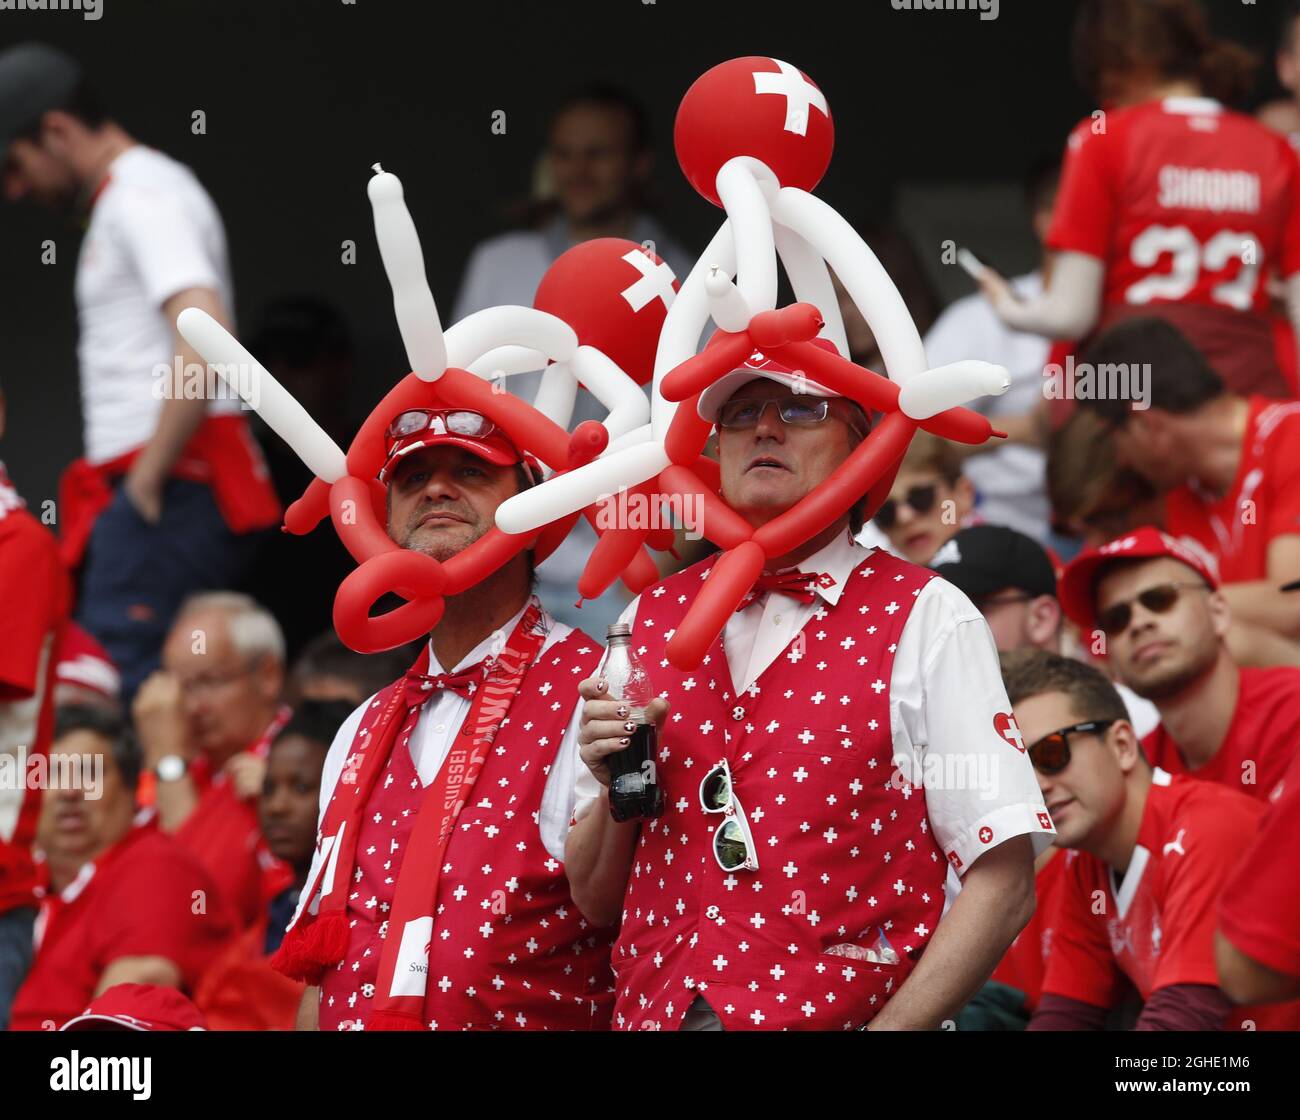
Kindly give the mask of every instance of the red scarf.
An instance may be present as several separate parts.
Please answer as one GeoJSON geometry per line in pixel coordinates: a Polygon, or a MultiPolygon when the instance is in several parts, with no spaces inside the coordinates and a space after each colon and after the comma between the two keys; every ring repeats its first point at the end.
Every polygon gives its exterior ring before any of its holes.
{"type": "MultiPolygon", "coordinates": [[[[484,662],[482,681],[474,693],[471,709],[435,780],[425,789],[398,880],[379,966],[375,1008],[367,1030],[424,1030],[423,1013],[427,981],[427,947],[433,931],[438,882],[454,823],[470,795],[494,737],[528,669],[540,651],[546,634],[536,599],[527,608],[501,654],[484,662]],[[399,959],[418,958],[421,937],[426,967],[397,974],[399,959]]],[[[270,964],[283,974],[316,986],[325,970],[343,959],[348,938],[347,898],[356,865],[356,838],[374,786],[387,765],[394,744],[410,737],[424,703],[442,687],[456,687],[454,678],[427,678],[429,645],[402,679],[388,688],[378,720],[353,745],[354,762],[339,780],[326,812],[320,835],[333,841],[305,898],[309,903],[322,890],[331,867],[333,872],[315,918],[302,906],[270,964]]]]}

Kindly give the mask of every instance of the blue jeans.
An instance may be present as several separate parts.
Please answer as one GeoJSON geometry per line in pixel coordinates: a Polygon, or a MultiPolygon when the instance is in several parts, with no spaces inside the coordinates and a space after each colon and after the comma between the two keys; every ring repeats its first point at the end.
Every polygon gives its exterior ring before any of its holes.
{"type": "Polygon", "coordinates": [[[0,1032],[8,1028],[11,1006],[17,992],[29,970],[33,954],[33,927],[36,914],[35,909],[29,906],[22,906],[0,913],[0,1032]]]}
{"type": "Polygon", "coordinates": [[[96,521],[89,541],[76,617],[78,622],[103,644],[122,674],[122,698],[127,707],[142,682],[159,665],[161,648],[179,605],[190,593],[233,588],[255,553],[261,534],[235,536],[225,524],[208,485],[170,478],[163,489],[161,519],[157,525],[145,521],[133,506],[119,482],[111,502],[96,521]]]}

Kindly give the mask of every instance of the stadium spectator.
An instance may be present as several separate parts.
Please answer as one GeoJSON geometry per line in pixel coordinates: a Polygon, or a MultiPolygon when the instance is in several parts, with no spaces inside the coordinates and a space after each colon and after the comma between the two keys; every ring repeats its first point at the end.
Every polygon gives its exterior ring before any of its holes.
{"type": "Polygon", "coordinates": [[[1298,752],[1270,805],[1259,830],[1222,894],[1216,947],[1221,988],[1239,1004],[1267,1003],[1300,998],[1300,891],[1295,890],[1295,863],[1300,847],[1300,757],[1298,752]]]}
{"type": "Polygon", "coordinates": [[[24,43],[0,54],[0,178],[7,201],[28,199],[63,214],[88,212],[89,224],[78,256],[76,281],[84,456],[67,468],[59,488],[61,544],[69,569],[85,562],[75,617],[107,648],[121,672],[126,702],[154,667],[173,614],[188,593],[233,584],[251,557],[256,531],[278,525],[280,509],[240,410],[239,398],[190,375],[207,369],[173,326],[180,311],[195,306],[230,326],[234,303],[223,225],[212,200],[189,169],[155,149],[139,143],[111,117],[69,54],[41,44],[24,43]]]}
{"type": "Polygon", "coordinates": [[[287,886],[292,872],[265,849],[257,817],[256,800],[262,790],[269,742],[290,717],[289,709],[279,703],[284,674],[284,643],[276,618],[247,596],[229,591],[198,594],[183,603],[163,648],[163,668],[149,676],[135,699],[133,714],[152,788],[142,800],[156,804],[160,826],[207,868],[244,926],[258,919],[268,901],[287,886]]]}
{"type": "Polygon", "coordinates": [[[1212,1030],[1238,1028],[1249,1018],[1262,1029],[1293,1029],[1300,1024],[1300,1006],[1235,1009],[1219,987],[1213,950],[1217,899],[1241,849],[1256,832],[1264,806],[1234,790],[1169,774],[1146,761],[1119,695],[1103,675],[1088,665],[1038,649],[1003,654],[1003,673],[1014,712],[1065,855],[1041,1000],[1028,1029],[1098,1030],[1120,999],[1127,979],[1144,1000],[1136,1030],[1212,1030]]]}
{"type": "Polygon", "coordinates": [[[1282,779],[1300,743],[1300,669],[1285,667],[1264,669],[1239,667],[1224,642],[1231,623],[1231,608],[1213,576],[1197,554],[1167,534],[1148,526],[1077,557],[1062,574],[1059,594],[1064,611],[1085,634],[1103,634],[1108,660],[1119,680],[1158,707],[1162,723],[1141,743],[1148,760],[1168,773],[1184,773],[1225,785],[1259,800],[1267,799],[1282,779]]]}
{"type": "Polygon", "coordinates": [[[207,972],[194,998],[212,1029],[292,1030],[305,987],[271,968],[269,958],[279,946],[305,882],[314,855],[322,768],[335,733],[360,701],[338,700],[304,702],[271,744],[259,807],[262,830],[270,852],[293,870],[293,882],[271,901],[257,922],[244,931],[207,972]]]}
{"type": "Polygon", "coordinates": [[[1295,148],[1300,142],[1300,0],[1279,0],[1278,44],[1274,58],[1275,71],[1279,82],[1290,96],[1268,102],[1256,111],[1256,118],[1267,127],[1286,136],[1295,148]]]}
{"type": "Polygon", "coordinates": [[[74,779],[50,789],[43,805],[38,836],[48,880],[41,903],[42,916],[32,968],[13,1005],[11,1029],[55,1029],[83,1011],[95,996],[121,983],[154,984],[190,991],[234,930],[215,883],[202,867],[160,830],[149,812],[136,815],[133,790],[140,771],[139,748],[120,719],[96,707],[61,709],[51,753],[51,771],[74,779]]]}
{"type": "MultiPolygon", "coordinates": [[[[30,852],[40,809],[40,791],[25,781],[28,759],[39,759],[48,749],[53,729],[56,651],[69,609],[71,591],[54,536],[27,508],[0,461],[0,759],[14,767],[10,772],[25,777],[21,782],[0,782],[0,1029],[4,1028],[12,999],[29,966],[35,906],[36,869],[30,852]]],[[[6,414],[4,394],[0,391],[0,440],[4,433],[6,414]]]]}
{"type": "Polygon", "coordinates": [[[1206,555],[1235,617],[1293,638],[1300,638],[1300,600],[1280,592],[1280,586],[1300,576],[1300,404],[1232,393],[1187,338],[1165,321],[1139,318],[1113,327],[1089,346],[1082,359],[1095,369],[1126,369],[1145,386],[1145,400],[1106,395],[1078,402],[1110,426],[1118,463],[1143,475],[1164,497],[1164,529],[1206,555]]]}
{"type": "MultiPolygon", "coordinates": [[[[1005,366],[1011,377],[1011,388],[1001,396],[981,398],[970,406],[988,416],[1009,436],[992,447],[952,444],[954,453],[962,460],[963,474],[973,483],[977,496],[976,508],[985,521],[1008,526],[1043,542],[1048,538],[1049,508],[1045,486],[1045,453],[1043,449],[1046,424],[1043,371],[1050,346],[1041,335],[1011,329],[999,319],[985,295],[979,291],[956,301],[945,309],[925,336],[926,356],[931,368],[966,359],[979,359],[1005,366]]],[[[1060,172],[1060,159],[1036,161],[1024,181],[1024,196],[1036,242],[1043,245],[1051,219],[1060,172]]],[[[1041,294],[1052,254],[1044,249],[1042,262],[1036,269],[1008,281],[1019,299],[1032,300],[1041,294]]]]}
{"type": "Polygon", "coordinates": [[[1048,244],[1058,255],[1047,290],[1036,301],[1020,301],[1003,278],[987,269],[980,283],[1007,325],[1076,341],[1133,315],[1163,316],[1186,333],[1233,392],[1290,397],[1297,355],[1277,353],[1266,283],[1271,269],[1285,279],[1291,323],[1300,318],[1300,163],[1289,143],[1248,116],[1227,110],[1221,102],[1247,92],[1255,60],[1243,47],[1213,37],[1198,0],[1084,0],[1079,9],[1072,48],[1082,84],[1101,106],[1101,116],[1089,115],[1071,134],[1048,244]]]}
{"type": "Polygon", "coordinates": [[[304,700],[324,701],[345,700],[356,706],[402,674],[418,655],[418,643],[409,643],[396,649],[369,655],[357,653],[345,645],[331,628],[319,634],[306,644],[292,665],[285,693],[285,702],[295,708],[304,700]]]}
{"type": "Polygon", "coordinates": [[[954,452],[952,442],[919,430],[913,437],[896,476],[888,497],[872,519],[872,525],[886,535],[890,552],[918,564],[928,564],[938,549],[962,527],[980,520],[974,513],[975,491],[969,479],[964,476],[960,459],[954,452]]]}

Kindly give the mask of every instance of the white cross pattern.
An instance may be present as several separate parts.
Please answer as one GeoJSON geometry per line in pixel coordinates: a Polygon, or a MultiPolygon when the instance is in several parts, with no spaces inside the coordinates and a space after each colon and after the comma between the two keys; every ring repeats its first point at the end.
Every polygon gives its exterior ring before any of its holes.
{"type": "Polygon", "coordinates": [[[656,264],[646,252],[639,248],[630,251],[621,258],[635,267],[642,275],[620,294],[626,300],[635,314],[657,298],[663,301],[665,312],[671,305],[675,296],[672,284],[675,279],[670,267],[665,263],[656,264]]]}
{"type": "Polygon", "coordinates": [[[755,91],[757,95],[774,94],[785,96],[786,102],[786,112],[783,130],[806,137],[810,107],[815,107],[825,116],[829,117],[827,102],[821,91],[805,79],[796,68],[785,62],[772,58],[772,62],[778,67],[780,73],[764,72],[754,72],[755,91]]]}

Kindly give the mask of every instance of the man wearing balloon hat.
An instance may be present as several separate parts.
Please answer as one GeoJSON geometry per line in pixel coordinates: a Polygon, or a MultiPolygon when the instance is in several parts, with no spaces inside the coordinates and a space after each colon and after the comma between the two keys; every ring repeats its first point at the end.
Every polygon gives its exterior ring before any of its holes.
{"type": "MultiPolygon", "coordinates": [[[[359,707],[338,731],[324,766],[318,850],[296,913],[273,964],[285,973],[309,983],[299,1024],[327,1029],[604,1029],[612,1000],[608,935],[591,928],[570,897],[562,866],[565,831],[572,809],[576,752],[559,750],[577,734],[571,695],[578,681],[594,672],[602,650],[597,641],[549,617],[531,593],[532,554],[522,551],[473,587],[447,598],[445,611],[412,669],[359,707]]],[[[488,417],[470,409],[424,408],[403,411],[388,424],[386,460],[378,476],[387,488],[389,536],[401,546],[445,562],[490,531],[498,503],[535,483],[539,469],[488,417]]]]}
{"type": "MultiPolygon", "coordinates": [[[[1053,833],[1001,681],[995,646],[980,613],[959,590],[926,569],[854,542],[848,513],[787,554],[773,558],[695,670],[677,669],[664,647],[686,615],[716,557],[669,577],[642,593],[625,612],[658,697],[647,710],[659,728],[658,777],[669,806],[656,822],[615,823],[608,810],[608,756],[628,743],[627,713],[596,678],[583,682],[577,805],[565,864],[575,901],[596,926],[622,924],[613,954],[617,991],[613,1025],[624,1029],[933,1029],[952,1016],[989,974],[1034,909],[1033,854],[1053,833]],[[945,880],[950,869],[961,888],[945,914],[945,880]]],[[[820,488],[869,432],[858,404],[757,353],[698,396],[698,414],[717,425],[723,500],[757,529],[820,488]]]]}

